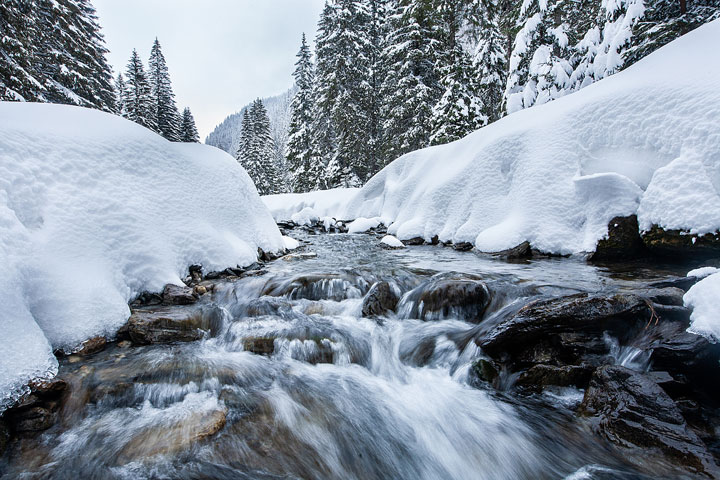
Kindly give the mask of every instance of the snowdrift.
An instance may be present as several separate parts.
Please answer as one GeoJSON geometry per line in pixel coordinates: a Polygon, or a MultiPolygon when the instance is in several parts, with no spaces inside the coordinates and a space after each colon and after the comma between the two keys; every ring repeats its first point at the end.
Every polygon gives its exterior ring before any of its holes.
{"type": "Polygon", "coordinates": [[[282,237],[247,174],[231,156],[213,147],[196,144],[174,144],[127,120],[97,111],[60,105],[2,102],[0,106],[0,300],[0,411],[30,379],[55,374],[57,365],[52,349],[69,349],[93,335],[112,335],[129,317],[128,301],[144,290],[159,291],[167,283],[179,284],[189,265],[202,264],[206,271],[255,262],[258,247],[270,252],[284,249],[282,237]]]}
{"type": "Polygon", "coordinates": [[[559,100],[512,114],[456,142],[413,152],[397,159],[371,179],[348,203],[339,215],[344,218],[380,217],[391,226],[388,231],[403,240],[419,236],[429,241],[436,234],[441,241],[471,242],[481,251],[497,251],[515,246],[526,240],[542,251],[565,254],[595,250],[598,240],[607,235],[607,223],[615,216],[637,213],[642,231],[656,224],[667,229],[686,229],[698,234],[716,231],[720,224],[720,22],[716,20],[667,45],[626,70],[559,100]]]}
{"type": "Polygon", "coordinates": [[[305,224],[326,217],[332,217],[339,220],[345,219],[342,215],[347,202],[361,189],[355,188],[336,188],[332,189],[298,194],[294,193],[268,195],[261,197],[263,201],[277,221],[285,221],[292,220],[299,224],[305,224]]]}

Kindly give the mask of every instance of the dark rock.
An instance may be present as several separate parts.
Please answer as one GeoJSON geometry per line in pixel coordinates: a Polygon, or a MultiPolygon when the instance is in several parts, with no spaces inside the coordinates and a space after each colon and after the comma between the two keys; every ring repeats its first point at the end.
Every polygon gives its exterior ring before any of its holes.
{"type": "Polygon", "coordinates": [[[330,300],[339,301],[349,298],[359,298],[367,292],[369,286],[362,276],[350,271],[328,274],[323,273],[298,275],[288,279],[271,279],[263,289],[262,295],[275,296],[283,296],[294,299],[323,300],[330,300]]]}
{"type": "Polygon", "coordinates": [[[204,315],[201,310],[193,307],[161,307],[159,308],[145,308],[133,310],[132,314],[128,322],[128,333],[133,342],[137,344],[151,344],[194,341],[203,338],[205,334],[213,329],[211,317],[204,315]]]}
{"type": "Polygon", "coordinates": [[[471,371],[475,376],[477,378],[485,382],[492,383],[498,378],[499,374],[498,369],[494,366],[492,362],[486,359],[480,359],[473,363],[471,367],[471,371]]]}
{"type": "Polygon", "coordinates": [[[472,249],[473,248],[473,244],[469,242],[459,242],[453,244],[453,248],[458,251],[468,251],[472,249]]]}
{"type": "Polygon", "coordinates": [[[292,309],[292,304],[280,298],[264,296],[250,301],[246,306],[243,313],[248,316],[252,317],[269,316],[277,316],[290,318],[292,309]]]}
{"type": "Polygon", "coordinates": [[[141,306],[148,305],[158,305],[162,304],[162,296],[156,293],[146,292],[141,292],[131,303],[131,305],[141,306]]]}
{"type": "MultiPolygon", "coordinates": [[[[606,348],[602,339],[603,332],[607,332],[616,337],[625,340],[646,324],[650,318],[650,309],[645,300],[637,296],[619,294],[611,297],[583,294],[579,294],[566,297],[534,301],[524,307],[514,316],[498,325],[476,342],[485,352],[494,357],[505,355],[513,357],[527,356],[534,349],[542,351],[545,358],[552,358],[554,364],[563,361],[576,364],[582,354],[602,353],[606,348]]],[[[529,361],[536,363],[543,358],[536,356],[529,361]]]]}
{"type": "Polygon", "coordinates": [[[294,229],[297,225],[294,222],[290,221],[280,221],[276,222],[279,228],[290,230],[294,229]]]}
{"type": "Polygon", "coordinates": [[[594,261],[602,261],[625,260],[644,256],[645,252],[645,246],[639,232],[638,220],[636,215],[633,215],[625,217],[621,216],[615,217],[608,223],[608,236],[598,242],[595,252],[591,255],[590,259],[594,261]]]}
{"type": "Polygon", "coordinates": [[[368,292],[363,301],[362,308],[362,317],[369,317],[382,315],[390,311],[394,311],[397,305],[399,298],[390,285],[386,282],[378,282],[373,285],[368,292]]]}
{"type": "Polygon", "coordinates": [[[532,258],[532,249],[530,243],[527,241],[525,241],[520,244],[512,248],[500,251],[494,252],[486,252],[492,255],[500,258],[509,259],[517,259],[532,258]]]}
{"type": "Polygon", "coordinates": [[[683,306],[683,298],[685,291],[676,287],[665,287],[663,288],[652,288],[637,290],[634,293],[649,300],[655,304],[670,306],[683,306]]]}
{"type": "Polygon", "coordinates": [[[10,438],[10,431],[4,421],[0,417],[0,457],[2,456],[6,449],[8,445],[10,438]]]}
{"type": "Polygon", "coordinates": [[[15,432],[20,433],[38,432],[49,429],[55,422],[57,417],[57,413],[47,408],[41,407],[26,408],[16,412],[10,417],[12,428],[15,432]]]}
{"type": "Polygon", "coordinates": [[[679,258],[720,258],[720,232],[699,235],[691,234],[687,231],[675,230],[665,230],[655,224],[650,230],[642,234],[642,240],[649,251],[657,255],[679,258]]]}
{"type": "Polygon", "coordinates": [[[439,243],[439,237],[438,235],[434,235],[431,239],[430,244],[433,245],[438,245],[439,243]]]}
{"type": "Polygon", "coordinates": [[[658,370],[665,370],[679,379],[691,383],[693,388],[705,391],[714,396],[720,394],[720,385],[717,380],[720,375],[720,344],[712,344],[704,337],[690,333],[684,330],[684,325],[679,325],[674,334],[666,334],[655,340],[648,346],[653,349],[652,357],[653,367],[658,370]]]}
{"type": "Polygon", "coordinates": [[[255,354],[268,356],[274,354],[274,337],[252,337],[243,339],[243,349],[246,351],[251,352],[255,354]]]}
{"type": "Polygon", "coordinates": [[[178,286],[169,284],[165,286],[162,294],[163,302],[170,305],[188,305],[197,302],[197,297],[193,294],[193,289],[185,286],[178,286]]]}
{"type": "Polygon", "coordinates": [[[105,349],[107,343],[107,339],[103,336],[98,336],[89,339],[85,341],[81,344],[80,349],[75,353],[82,356],[92,355],[105,349]]]}
{"type": "Polygon", "coordinates": [[[268,262],[274,260],[281,257],[281,256],[285,254],[285,251],[273,252],[267,252],[262,249],[258,247],[258,259],[263,260],[261,261],[268,262]]]}
{"type": "Polygon", "coordinates": [[[595,430],[616,444],[629,448],[638,447],[658,450],[673,463],[680,465],[696,473],[716,478],[720,473],[716,464],[703,443],[689,427],[675,403],[660,387],[646,376],[620,366],[604,366],[597,369],[592,377],[580,410],[585,415],[593,417],[591,421],[595,430]]]}
{"type": "Polygon", "coordinates": [[[437,276],[413,290],[407,297],[407,301],[413,302],[413,307],[410,313],[410,317],[426,320],[445,318],[452,316],[471,322],[477,323],[481,321],[484,313],[490,303],[491,297],[489,289],[485,283],[478,279],[467,276],[459,276],[455,274],[437,276]]]}
{"type": "Polygon", "coordinates": [[[24,396],[3,414],[3,419],[14,433],[32,433],[46,430],[54,424],[57,418],[57,413],[68,389],[68,384],[63,379],[56,379],[32,382],[29,385],[31,393],[24,396]]]}
{"type": "Polygon", "coordinates": [[[522,387],[535,390],[541,390],[547,386],[574,386],[580,388],[586,388],[594,371],[594,367],[588,365],[570,366],[556,366],[544,364],[538,364],[521,373],[516,381],[516,385],[522,387]]]}
{"type": "Polygon", "coordinates": [[[654,288],[678,288],[686,292],[698,281],[698,277],[672,277],[667,279],[655,282],[650,283],[647,287],[654,288]]]}
{"type": "MultiPolygon", "coordinates": [[[[243,350],[259,355],[270,356],[275,352],[275,337],[250,337],[243,339],[243,350]]],[[[309,340],[315,343],[316,349],[306,357],[299,359],[312,364],[327,363],[333,363],[333,357],[334,353],[330,344],[327,340],[317,339],[309,340]]],[[[287,340],[296,340],[307,341],[307,339],[301,338],[287,340]]]]}
{"type": "Polygon", "coordinates": [[[403,239],[402,242],[406,245],[411,245],[413,246],[422,245],[426,242],[425,241],[422,237],[412,237],[414,238],[407,239],[403,239]]]}

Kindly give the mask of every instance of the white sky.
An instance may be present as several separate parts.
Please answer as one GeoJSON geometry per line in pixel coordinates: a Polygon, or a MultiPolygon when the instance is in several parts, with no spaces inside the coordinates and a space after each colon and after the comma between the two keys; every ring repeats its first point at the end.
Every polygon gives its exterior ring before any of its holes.
{"type": "Polygon", "coordinates": [[[153,40],[158,37],[168,65],[179,110],[187,106],[192,110],[202,140],[227,116],[258,97],[267,97],[281,93],[292,85],[292,74],[302,33],[306,32],[309,42],[313,42],[319,16],[325,0],[93,0],[109,52],[108,59],[116,76],[119,71],[124,72],[133,48],[137,49],[146,66],[153,40]]]}

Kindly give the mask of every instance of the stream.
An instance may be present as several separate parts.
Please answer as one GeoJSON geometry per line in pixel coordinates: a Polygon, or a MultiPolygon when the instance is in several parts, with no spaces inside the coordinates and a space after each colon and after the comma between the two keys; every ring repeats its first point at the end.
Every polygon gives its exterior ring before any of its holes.
{"type": "MultiPolygon", "coordinates": [[[[318,253],[316,258],[279,259],[266,265],[267,273],[218,283],[213,293],[204,296],[196,307],[212,321],[211,334],[196,342],[131,347],[113,342],[104,351],[77,361],[73,356],[61,360],[59,376],[69,383],[71,394],[63,405],[56,423],[43,433],[16,441],[0,462],[0,478],[221,479],[623,479],[678,478],[672,466],[617,447],[596,434],[575,413],[584,391],[571,387],[548,388],[542,394],[518,395],[513,388],[514,374],[500,371],[500,389],[475,380],[471,372],[473,363],[484,355],[473,340],[534,299],[586,292],[612,293],[632,290],[652,281],[686,273],[687,266],[634,265],[614,268],[591,265],[581,259],[555,258],[508,262],[439,246],[420,246],[399,250],[382,250],[377,235],[312,235],[294,230],[291,235],[306,242],[305,251],[318,253]],[[483,279],[492,296],[479,324],[477,310],[454,309],[424,314],[417,297],[429,280],[455,275],[483,279]],[[374,283],[386,281],[401,298],[395,313],[362,319],[362,299],[374,283]]],[[[614,362],[641,370],[647,368],[651,356],[608,337],[614,362]]]]}

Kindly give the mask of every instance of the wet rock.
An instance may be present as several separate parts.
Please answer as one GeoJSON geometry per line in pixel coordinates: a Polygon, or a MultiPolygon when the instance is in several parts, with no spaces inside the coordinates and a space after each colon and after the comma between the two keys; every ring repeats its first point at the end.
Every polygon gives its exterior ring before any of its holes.
{"type": "Polygon", "coordinates": [[[89,339],[83,342],[80,347],[76,354],[83,356],[91,355],[95,353],[99,352],[105,349],[107,343],[107,339],[103,336],[98,336],[89,339]]]}
{"type": "Polygon", "coordinates": [[[715,479],[720,473],[717,466],[701,440],[688,426],[679,409],[669,396],[655,383],[646,376],[620,366],[605,366],[597,369],[593,375],[579,411],[592,418],[591,422],[595,430],[613,442],[625,447],[638,447],[658,450],[673,463],[684,466],[695,473],[703,474],[715,479]]]}
{"type": "Polygon", "coordinates": [[[446,275],[433,278],[428,282],[418,287],[409,294],[406,300],[415,303],[410,313],[410,317],[428,320],[447,318],[451,316],[470,322],[480,322],[485,311],[490,303],[491,297],[490,292],[486,284],[480,280],[465,276],[446,275]]]}
{"type": "Polygon", "coordinates": [[[268,262],[279,258],[287,252],[285,251],[271,252],[267,252],[260,248],[258,248],[258,259],[259,259],[265,262],[268,262]]]}
{"type": "Polygon", "coordinates": [[[486,359],[480,359],[473,363],[471,367],[471,371],[475,376],[477,378],[485,382],[492,383],[498,378],[499,374],[498,370],[492,362],[486,359]]]}
{"type": "Polygon", "coordinates": [[[517,386],[539,391],[548,386],[574,386],[580,388],[586,388],[594,371],[594,367],[588,365],[570,366],[558,366],[543,364],[538,364],[521,373],[516,382],[517,386]]]}
{"type": "Polygon", "coordinates": [[[170,425],[162,424],[149,427],[135,435],[123,448],[119,454],[119,459],[124,463],[157,455],[168,455],[185,450],[193,444],[216,434],[225,427],[227,414],[227,410],[223,408],[201,412],[193,412],[176,423],[170,425]]]}
{"type": "Polygon", "coordinates": [[[642,240],[649,251],[657,255],[673,257],[688,258],[707,258],[720,257],[720,232],[712,233],[701,235],[691,234],[687,231],[675,230],[666,230],[654,224],[649,231],[642,233],[642,240]]]}
{"type": "Polygon", "coordinates": [[[472,243],[468,242],[458,242],[453,244],[453,248],[458,251],[469,251],[474,247],[472,243]]]}
{"type": "Polygon", "coordinates": [[[383,315],[390,311],[394,311],[397,305],[399,298],[388,282],[378,282],[373,285],[368,292],[363,301],[362,308],[362,317],[369,317],[383,315]]]}
{"type": "Polygon", "coordinates": [[[268,356],[274,354],[274,337],[251,337],[243,339],[243,348],[244,350],[255,354],[268,356]]]}
{"type": "Polygon", "coordinates": [[[317,258],[317,252],[300,252],[286,255],[282,257],[282,260],[289,262],[317,258]]]}
{"type": "Polygon", "coordinates": [[[0,456],[2,456],[6,449],[8,445],[10,438],[10,433],[9,429],[1,417],[0,420],[0,456]]]}
{"type": "Polygon", "coordinates": [[[117,346],[123,349],[128,348],[132,346],[132,342],[127,340],[123,340],[123,341],[118,342],[117,346]]]}
{"type": "Polygon", "coordinates": [[[3,419],[14,433],[34,433],[48,429],[54,424],[57,418],[57,413],[68,389],[68,383],[58,378],[50,380],[33,382],[29,385],[30,393],[24,396],[3,414],[3,419]]]}
{"type": "Polygon", "coordinates": [[[566,297],[535,301],[525,306],[514,316],[498,325],[476,342],[485,352],[494,357],[507,356],[518,358],[523,357],[532,363],[538,363],[542,358],[529,359],[527,353],[535,348],[541,350],[546,358],[552,359],[552,363],[578,363],[580,356],[587,353],[602,353],[606,348],[602,339],[604,331],[624,341],[645,325],[650,318],[650,310],[645,300],[637,296],[620,294],[609,297],[584,294],[578,294],[566,297]]]}
{"type": "Polygon", "coordinates": [[[294,229],[297,225],[294,222],[290,221],[279,221],[275,223],[277,223],[278,227],[283,229],[290,230],[294,229]]]}
{"type": "Polygon", "coordinates": [[[154,305],[158,305],[162,304],[162,296],[156,293],[148,292],[141,292],[131,303],[131,305],[137,306],[154,305]]]}
{"type": "Polygon", "coordinates": [[[683,306],[683,298],[685,291],[676,287],[665,287],[663,288],[652,288],[637,290],[634,293],[647,299],[656,304],[671,306],[683,306]]]}
{"type": "Polygon", "coordinates": [[[206,294],[207,292],[207,288],[203,285],[196,285],[193,289],[193,293],[198,296],[201,296],[206,294]]]}
{"type": "Polygon", "coordinates": [[[532,249],[530,243],[527,241],[525,241],[520,244],[512,248],[500,251],[494,252],[486,252],[492,255],[500,258],[512,260],[515,259],[523,259],[532,257],[532,249]]]}
{"type": "Polygon", "coordinates": [[[244,315],[252,317],[269,316],[279,316],[283,318],[291,318],[292,304],[282,298],[270,297],[265,296],[249,301],[244,310],[244,315]]]}
{"type": "Polygon", "coordinates": [[[684,330],[685,325],[679,325],[674,334],[664,335],[654,340],[648,347],[653,349],[652,357],[653,367],[658,370],[664,370],[689,384],[695,389],[702,390],[714,396],[720,395],[720,385],[717,380],[720,376],[720,344],[712,344],[704,337],[690,333],[684,330]]]}
{"type": "Polygon", "coordinates": [[[425,244],[425,242],[424,238],[420,237],[412,237],[414,238],[406,239],[402,239],[401,241],[406,245],[416,246],[425,244]]]}
{"type": "Polygon", "coordinates": [[[322,300],[330,300],[339,301],[349,298],[361,298],[370,287],[360,275],[348,271],[340,274],[308,274],[300,275],[287,279],[273,279],[267,283],[263,290],[262,295],[275,296],[283,296],[293,299],[322,300]]]}
{"type": "Polygon", "coordinates": [[[128,332],[133,342],[137,344],[152,344],[195,341],[204,337],[206,333],[210,331],[212,327],[210,319],[203,315],[199,309],[191,307],[162,307],[158,308],[145,308],[133,310],[132,314],[128,322],[128,332]]]}
{"type": "Polygon", "coordinates": [[[671,277],[664,280],[659,281],[650,283],[647,287],[654,288],[666,288],[670,287],[674,288],[678,288],[686,292],[688,290],[698,281],[698,277],[671,277]]]}
{"type": "Polygon", "coordinates": [[[162,294],[163,302],[170,305],[188,305],[197,302],[197,297],[193,294],[193,289],[185,286],[180,286],[169,284],[165,286],[162,294]]]}
{"type": "Polygon", "coordinates": [[[594,261],[602,261],[625,260],[641,257],[645,255],[645,246],[639,232],[638,220],[636,215],[615,217],[608,223],[608,234],[607,238],[599,240],[595,251],[589,258],[594,261]]]}

